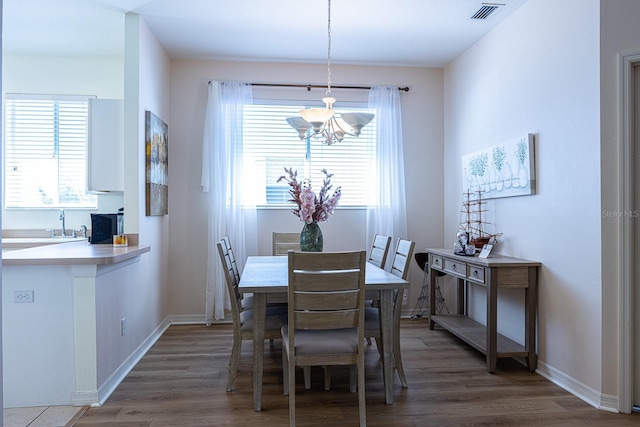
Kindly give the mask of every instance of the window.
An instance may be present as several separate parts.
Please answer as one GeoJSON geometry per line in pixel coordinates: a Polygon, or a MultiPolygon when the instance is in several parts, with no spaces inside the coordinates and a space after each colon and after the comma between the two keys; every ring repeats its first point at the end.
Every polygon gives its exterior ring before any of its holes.
{"type": "Polygon", "coordinates": [[[5,108],[5,208],[97,208],[97,196],[86,194],[86,158],[87,134],[88,97],[72,96],[60,96],[7,94],[5,108]]]}
{"type": "MultiPolygon", "coordinates": [[[[362,207],[367,205],[372,174],[375,170],[375,119],[365,127],[359,137],[346,136],[342,141],[330,146],[323,144],[320,140],[311,138],[300,140],[296,131],[288,125],[285,118],[299,115],[298,111],[306,107],[302,105],[255,104],[244,107],[244,138],[243,157],[246,181],[251,183],[252,203],[258,206],[289,206],[289,186],[284,182],[277,183],[278,178],[285,174],[284,168],[292,168],[298,171],[298,179],[310,179],[314,192],[320,191],[324,176],[320,170],[325,169],[332,174],[332,191],[341,185],[342,191],[339,207],[362,207]]],[[[364,108],[334,108],[337,114],[347,111],[371,111],[364,108]]]]}

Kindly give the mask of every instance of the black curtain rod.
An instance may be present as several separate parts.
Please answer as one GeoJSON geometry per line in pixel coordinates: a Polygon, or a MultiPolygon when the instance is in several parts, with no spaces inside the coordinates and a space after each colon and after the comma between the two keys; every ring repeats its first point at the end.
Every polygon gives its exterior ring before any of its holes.
{"type": "MultiPolygon", "coordinates": [[[[259,83],[251,83],[252,86],[280,87],[295,87],[306,88],[308,92],[313,88],[328,88],[328,85],[300,84],[281,84],[259,83]]],[[[354,86],[336,85],[332,85],[331,88],[342,89],[372,89],[368,86],[354,86]]],[[[409,91],[409,87],[398,87],[398,90],[407,92],[409,91]]]]}
{"type": "MultiPolygon", "coordinates": [[[[313,88],[328,88],[328,85],[304,84],[289,84],[267,83],[249,83],[253,86],[274,87],[295,87],[306,88],[308,92],[313,88]]],[[[336,85],[332,85],[331,88],[342,89],[371,89],[371,86],[354,86],[336,85]]],[[[407,92],[409,91],[409,87],[398,87],[398,90],[407,92]]],[[[209,80],[209,85],[211,82],[209,80]]]]}

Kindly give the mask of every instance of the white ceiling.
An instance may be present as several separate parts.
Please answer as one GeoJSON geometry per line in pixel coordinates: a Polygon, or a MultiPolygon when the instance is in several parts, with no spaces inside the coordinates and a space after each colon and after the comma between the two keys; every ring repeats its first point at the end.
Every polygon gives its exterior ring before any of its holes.
{"type": "MultiPolygon", "coordinates": [[[[140,15],[172,58],[192,58],[223,59],[242,61],[327,62],[327,0],[4,0],[3,45],[6,53],[81,55],[122,55],[125,12],[134,12],[140,15]]],[[[485,2],[504,4],[485,20],[473,20],[469,18],[482,6],[483,0],[332,0],[332,61],[336,63],[442,67],[467,49],[528,0],[485,0],[485,2]]]]}

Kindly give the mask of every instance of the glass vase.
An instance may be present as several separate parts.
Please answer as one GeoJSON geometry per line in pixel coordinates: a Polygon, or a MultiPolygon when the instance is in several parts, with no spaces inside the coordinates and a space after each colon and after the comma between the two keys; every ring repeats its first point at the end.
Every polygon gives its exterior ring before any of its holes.
{"type": "Polygon", "coordinates": [[[310,252],[323,252],[323,237],[322,232],[317,222],[315,221],[311,223],[305,223],[300,234],[300,247],[301,251],[310,252]]]}

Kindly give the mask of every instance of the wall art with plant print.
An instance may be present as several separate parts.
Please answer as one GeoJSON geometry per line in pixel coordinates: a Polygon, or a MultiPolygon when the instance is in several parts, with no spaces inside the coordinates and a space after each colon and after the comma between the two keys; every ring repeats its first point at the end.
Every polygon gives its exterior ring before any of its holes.
{"type": "Polygon", "coordinates": [[[463,187],[463,192],[471,192],[482,191],[482,198],[487,199],[535,194],[536,190],[534,151],[534,134],[529,134],[462,157],[463,187]]]}

